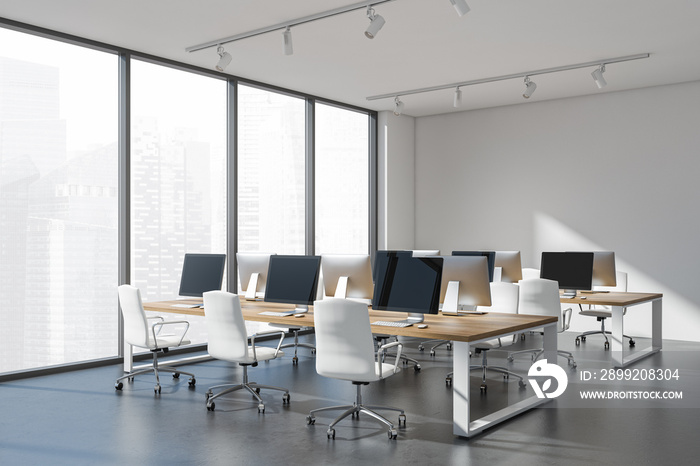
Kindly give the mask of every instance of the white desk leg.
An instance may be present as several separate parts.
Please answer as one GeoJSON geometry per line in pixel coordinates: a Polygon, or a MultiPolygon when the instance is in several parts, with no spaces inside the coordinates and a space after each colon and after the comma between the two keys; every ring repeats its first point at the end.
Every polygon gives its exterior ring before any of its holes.
{"type": "Polygon", "coordinates": [[[553,364],[557,364],[557,344],[558,346],[557,337],[557,328],[556,324],[544,327],[543,340],[543,349],[544,351],[543,358],[547,360],[547,362],[553,364]]]}
{"type": "Polygon", "coordinates": [[[470,347],[469,342],[453,341],[453,374],[452,378],[453,396],[453,433],[458,436],[469,437],[470,408],[470,398],[469,355],[470,347]]]}
{"type": "Polygon", "coordinates": [[[624,364],[624,338],[623,321],[624,307],[616,306],[612,306],[611,310],[612,316],[612,335],[610,341],[610,347],[613,365],[615,367],[622,367],[624,364]]]}
{"type": "Polygon", "coordinates": [[[124,358],[123,369],[125,373],[130,373],[133,369],[133,348],[131,344],[124,342],[124,349],[123,347],[124,358]]]}
{"type": "Polygon", "coordinates": [[[656,352],[662,348],[662,299],[659,298],[652,301],[652,347],[656,352]]]}

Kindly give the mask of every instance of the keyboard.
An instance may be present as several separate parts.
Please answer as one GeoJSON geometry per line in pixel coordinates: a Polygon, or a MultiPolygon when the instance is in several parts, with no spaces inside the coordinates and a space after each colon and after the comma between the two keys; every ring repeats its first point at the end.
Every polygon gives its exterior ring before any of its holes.
{"type": "Polygon", "coordinates": [[[384,321],[375,321],[377,322],[372,322],[372,325],[391,327],[407,327],[413,325],[412,323],[406,322],[384,321]]]}
{"type": "Polygon", "coordinates": [[[259,315],[272,316],[278,317],[289,316],[294,314],[294,311],[279,312],[269,311],[263,311],[265,312],[260,312],[259,315]]]}

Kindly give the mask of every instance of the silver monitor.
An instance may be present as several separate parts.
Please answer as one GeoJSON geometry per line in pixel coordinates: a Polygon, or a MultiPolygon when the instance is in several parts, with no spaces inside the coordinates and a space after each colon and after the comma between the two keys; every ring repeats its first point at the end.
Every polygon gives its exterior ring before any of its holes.
{"type": "Polygon", "coordinates": [[[520,251],[496,251],[495,260],[495,267],[501,267],[501,281],[516,283],[522,279],[522,271],[520,251]]]}
{"type": "Polygon", "coordinates": [[[240,288],[245,294],[245,300],[254,300],[258,298],[263,298],[265,293],[270,257],[273,254],[265,253],[237,253],[236,256],[238,265],[240,288]]]}
{"type": "Polygon", "coordinates": [[[616,277],[615,256],[613,251],[594,251],[593,267],[592,282],[592,286],[616,286],[616,277]]]}
{"type": "Polygon", "coordinates": [[[488,258],[484,256],[445,256],[443,260],[440,300],[443,304],[442,311],[444,315],[458,315],[459,306],[466,306],[472,310],[477,306],[491,306],[491,300],[488,263],[488,258]]]}
{"type": "Polygon", "coordinates": [[[373,296],[373,287],[371,260],[369,255],[348,255],[322,254],[321,269],[324,287],[325,296],[333,296],[337,298],[350,298],[371,300],[373,296]]]}
{"type": "Polygon", "coordinates": [[[412,257],[422,257],[439,256],[440,252],[440,250],[412,250],[412,257]]]}

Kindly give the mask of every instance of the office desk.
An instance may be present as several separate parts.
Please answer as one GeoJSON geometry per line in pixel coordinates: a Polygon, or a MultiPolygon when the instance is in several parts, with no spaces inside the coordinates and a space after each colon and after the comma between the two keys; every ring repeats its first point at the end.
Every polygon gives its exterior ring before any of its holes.
{"type": "Polygon", "coordinates": [[[619,292],[579,292],[575,298],[561,298],[561,303],[566,303],[586,305],[597,305],[610,306],[612,315],[612,335],[610,349],[614,367],[624,367],[640,359],[651,355],[661,350],[662,346],[662,294],[654,293],[619,292]],[[652,304],[652,341],[650,347],[625,355],[623,337],[623,316],[625,308],[649,302],[652,304]]]}
{"type": "MultiPolygon", "coordinates": [[[[426,329],[419,329],[415,326],[402,328],[378,326],[372,326],[372,332],[429,339],[452,340],[454,357],[453,392],[453,431],[455,435],[469,437],[527,410],[550,400],[532,396],[477,420],[470,420],[470,399],[469,354],[471,345],[479,342],[530,330],[544,328],[544,359],[556,362],[557,340],[557,317],[489,313],[484,315],[449,316],[437,315],[425,315],[426,329]]],[[[301,318],[290,316],[273,316],[259,315],[263,311],[275,311],[291,309],[291,305],[241,300],[244,320],[274,323],[293,326],[314,326],[313,309],[301,318]]],[[[204,311],[200,309],[173,308],[172,303],[201,303],[201,300],[194,299],[151,303],[144,303],[144,308],[149,311],[176,313],[192,315],[204,315],[204,311]]],[[[405,319],[405,313],[370,310],[370,323],[378,320],[393,321],[405,319]]]]}

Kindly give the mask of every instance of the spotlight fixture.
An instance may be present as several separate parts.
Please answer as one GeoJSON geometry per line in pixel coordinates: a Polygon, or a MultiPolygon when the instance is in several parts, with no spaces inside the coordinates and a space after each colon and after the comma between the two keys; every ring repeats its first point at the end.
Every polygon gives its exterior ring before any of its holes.
{"type": "Polygon", "coordinates": [[[289,25],[283,33],[283,44],[284,54],[287,55],[292,55],[293,53],[293,47],[291,30],[289,25]]]}
{"type": "Polygon", "coordinates": [[[400,100],[399,96],[396,96],[395,99],[394,115],[399,116],[403,113],[404,103],[400,100]]]}
{"type": "Polygon", "coordinates": [[[535,83],[530,80],[529,76],[525,76],[524,82],[525,84],[525,90],[523,94],[524,99],[529,99],[531,96],[535,91],[537,87],[535,83]]]}
{"type": "Polygon", "coordinates": [[[595,82],[599,89],[600,89],[606,86],[607,84],[606,80],[604,79],[603,74],[605,71],[605,65],[601,64],[598,68],[591,73],[592,76],[595,82]]]}
{"type": "Polygon", "coordinates": [[[365,36],[370,39],[373,39],[383,26],[386,23],[383,17],[375,13],[375,12],[371,5],[368,5],[367,10],[367,16],[370,20],[370,24],[365,32],[365,36]]]}
{"type": "Polygon", "coordinates": [[[461,17],[470,11],[470,7],[468,5],[465,0],[449,0],[457,12],[457,14],[461,17]]]}
{"type": "Polygon", "coordinates": [[[461,106],[462,94],[460,87],[457,87],[455,90],[453,102],[453,106],[454,108],[458,108],[461,106]]]}
{"type": "Polygon", "coordinates": [[[217,48],[217,52],[220,58],[216,66],[216,70],[223,72],[225,68],[229,65],[232,60],[232,58],[230,54],[224,50],[223,46],[219,45],[217,48]]]}

